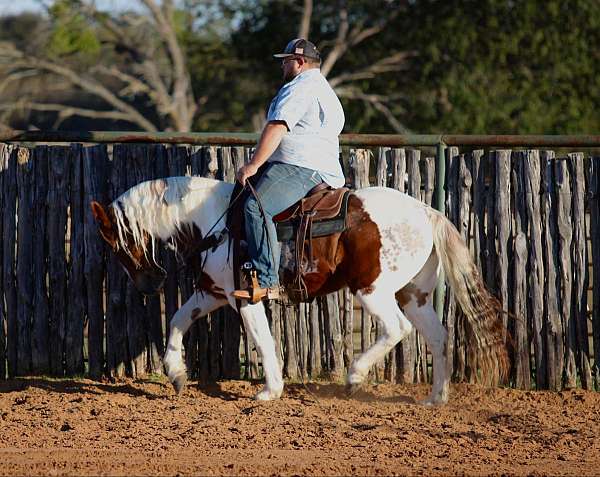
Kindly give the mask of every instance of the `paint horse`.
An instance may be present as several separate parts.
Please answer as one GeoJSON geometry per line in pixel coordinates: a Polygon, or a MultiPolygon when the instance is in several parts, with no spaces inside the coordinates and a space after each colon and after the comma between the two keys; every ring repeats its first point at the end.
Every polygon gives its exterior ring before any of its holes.
{"type": "MultiPolygon", "coordinates": [[[[510,367],[502,326],[500,304],[485,288],[467,247],[456,229],[444,215],[407,195],[396,190],[379,187],[369,187],[353,191],[348,201],[347,228],[333,240],[313,239],[313,266],[304,275],[310,297],[326,294],[348,286],[367,312],[380,321],[382,333],[373,345],[353,361],[347,376],[348,391],[352,393],[359,388],[372,365],[380,360],[415,327],[424,338],[432,354],[433,380],[431,394],[422,403],[432,405],[447,403],[450,375],[447,353],[447,333],[434,311],[431,298],[442,269],[464,313],[469,357],[477,366],[481,378],[488,384],[496,384],[506,378],[510,367]]],[[[91,206],[100,233],[139,290],[147,294],[159,291],[166,276],[156,259],[156,243],[163,240],[180,251],[207,236],[212,230],[224,230],[226,220],[218,217],[227,209],[234,184],[201,177],[171,177],[141,183],[126,191],[106,208],[94,201],[91,206]]],[[[205,263],[195,293],[176,313],[171,320],[169,340],[163,362],[169,379],[179,393],[184,389],[188,377],[182,355],[182,338],[194,320],[225,305],[236,306],[231,294],[234,289],[234,273],[228,255],[228,240],[202,253],[205,263]]],[[[256,344],[264,367],[265,386],[255,397],[259,400],[277,399],[281,396],[284,384],[264,306],[242,301],[239,311],[246,329],[256,344]]]]}

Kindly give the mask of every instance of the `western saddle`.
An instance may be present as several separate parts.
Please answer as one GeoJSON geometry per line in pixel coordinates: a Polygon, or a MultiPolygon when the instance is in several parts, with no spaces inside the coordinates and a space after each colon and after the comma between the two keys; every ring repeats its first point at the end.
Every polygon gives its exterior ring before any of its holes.
{"type": "MultiPolygon", "coordinates": [[[[295,297],[300,301],[306,301],[308,297],[301,270],[303,261],[307,260],[310,268],[312,264],[312,239],[345,231],[348,199],[351,190],[345,187],[335,189],[323,182],[311,189],[305,197],[273,218],[277,232],[277,238],[278,242],[295,241],[294,281],[283,285],[289,290],[288,296],[295,297]]],[[[245,202],[251,192],[246,188],[242,193],[240,184],[236,183],[232,196],[232,200],[237,200],[231,205],[227,218],[227,224],[233,249],[233,260],[234,270],[239,270],[234,275],[236,290],[241,282],[242,264],[245,260],[240,244],[245,238],[244,215],[243,211],[245,202]]],[[[255,271],[248,269],[244,269],[249,288],[250,301],[254,302],[252,291],[259,288],[255,271]]]]}

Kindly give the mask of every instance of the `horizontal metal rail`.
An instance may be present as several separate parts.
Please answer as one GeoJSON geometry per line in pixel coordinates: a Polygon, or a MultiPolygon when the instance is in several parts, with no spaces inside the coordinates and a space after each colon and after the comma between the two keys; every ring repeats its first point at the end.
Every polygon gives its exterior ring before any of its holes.
{"type": "MultiPolygon", "coordinates": [[[[391,147],[414,146],[427,146],[436,147],[440,144],[450,146],[540,147],[600,147],[600,135],[455,135],[451,134],[431,135],[411,134],[407,135],[387,134],[342,134],[339,139],[342,146],[365,146],[369,147],[386,146],[391,147]]],[[[243,133],[217,132],[213,133],[147,132],[91,131],[2,131],[0,135],[0,142],[39,142],[68,143],[72,142],[107,143],[159,143],[237,146],[255,145],[260,137],[257,133],[243,133]]]]}

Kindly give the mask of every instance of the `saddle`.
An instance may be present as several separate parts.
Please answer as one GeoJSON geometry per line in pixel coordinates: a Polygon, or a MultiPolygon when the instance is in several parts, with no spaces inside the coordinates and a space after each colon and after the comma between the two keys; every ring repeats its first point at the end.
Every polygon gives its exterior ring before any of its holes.
{"type": "MultiPolygon", "coordinates": [[[[296,300],[303,301],[307,300],[307,290],[302,277],[302,263],[306,259],[311,266],[312,262],[312,239],[345,231],[348,200],[350,189],[346,188],[333,189],[325,183],[321,183],[310,190],[305,197],[274,217],[277,233],[278,242],[295,241],[294,278],[292,283],[285,283],[289,296],[293,296],[296,300]]],[[[244,205],[250,193],[248,189],[242,190],[242,186],[237,182],[231,197],[235,201],[230,207],[227,217],[227,224],[233,249],[233,260],[234,270],[242,271],[241,264],[246,261],[245,253],[241,249],[241,241],[245,240],[245,234],[244,205]]],[[[241,280],[239,273],[235,273],[236,290],[240,286],[241,280]]],[[[258,181],[259,173],[249,179],[254,186],[258,181]]],[[[249,279],[250,289],[255,280],[249,279]]]]}

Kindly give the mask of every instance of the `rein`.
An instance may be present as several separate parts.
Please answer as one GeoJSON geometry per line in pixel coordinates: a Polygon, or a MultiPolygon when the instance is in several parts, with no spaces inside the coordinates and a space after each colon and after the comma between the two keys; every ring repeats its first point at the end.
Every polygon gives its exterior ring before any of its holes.
{"type": "MultiPolygon", "coordinates": [[[[222,244],[229,232],[226,228],[219,232],[211,233],[223,217],[227,215],[234,205],[239,199],[247,188],[256,200],[263,219],[266,220],[266,215],[261,202],[255,189],[249,180],[246,181],[244,186],[230,202],[228,206],[208,231],[206,236],[183,254],[182,261],[184,262],[194,254],[203,252],[209,250],[215,251],[218,246],[222,244]]],[[[272,237],[267,229],[267,242],[273,263],[275,262],[275,259],[271,242],[272,237]]],[[[184,263],[177,268],[176,272],[178,273],[185,269],[188,265],[184,263]]],[[[208,254],[207,253],[200,267],[200,272],[203,271],[208,254]]]]}
{"type": "MultiPolygon", "coordinates": [[[[229,205],[207,232],[207,235],[189,249],[182,257],[182,261],[184,262],[194,254],[203,252],[209,250],[215,251],[218,246],[224,241],[228,232],[227,228],[221,231],[210,234],[225,215],[226,216],[233,206],[244,192],[244,188],[242,188],[235,198],[230,201],[229,205]]],[[[185,263],[177,268],[176,272],[178,273],[187,267],[185,263]]],[[[206,256],[200,268],[201,272],[204,268],[205,262],[207,257],[206,256]]]]}

